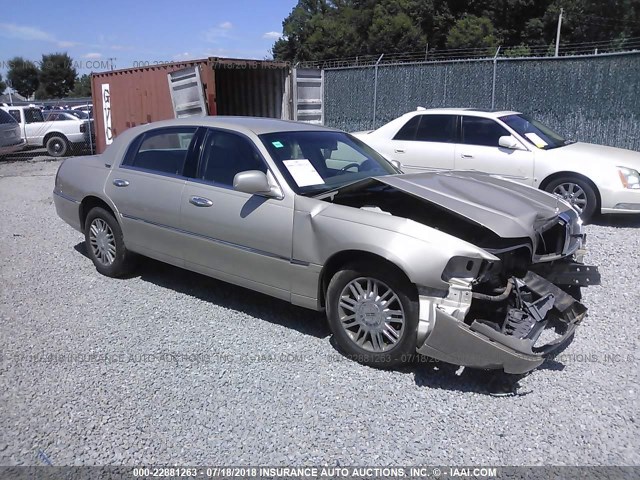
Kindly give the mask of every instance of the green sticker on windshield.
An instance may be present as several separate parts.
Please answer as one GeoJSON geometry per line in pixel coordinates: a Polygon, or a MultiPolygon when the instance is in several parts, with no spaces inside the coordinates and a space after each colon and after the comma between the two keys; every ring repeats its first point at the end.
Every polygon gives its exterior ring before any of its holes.
{"type": "Polygon", "coordinates": [[[273,144],[272,145],[277,148],[283,148],[284,145],[279,141],[275,141],[271,143],[273,144]]]}

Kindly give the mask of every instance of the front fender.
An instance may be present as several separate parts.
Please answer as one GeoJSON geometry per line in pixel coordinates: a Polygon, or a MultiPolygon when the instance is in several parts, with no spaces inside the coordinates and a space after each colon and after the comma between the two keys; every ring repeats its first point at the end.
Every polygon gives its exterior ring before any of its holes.
{"type": "Polygon", "coordinates": [[[351,250],[368,252],[384,258],[402,269],[412,283],[440,290],[447,290],[450,284],[441,277],[448,263],[454,257],[464,257],[484,260],[497,261],[497,257],[467,242],[411,220],[381,213],[343,206],[301,197],[302,201],[296,203],[296,210],[294,216],[293,249],[292,255],[294,259],[320,265],[324,265],[330,257],[340,252],[351,250]]]}

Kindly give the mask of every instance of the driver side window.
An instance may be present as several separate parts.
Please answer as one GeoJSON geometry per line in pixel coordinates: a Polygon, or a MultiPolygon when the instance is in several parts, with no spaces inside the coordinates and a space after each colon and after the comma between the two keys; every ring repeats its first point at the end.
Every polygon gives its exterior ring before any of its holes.
{"type": "Polygon", "coordinates": [[[232,188],[235,175],[241,172],[251,170],[257,170],[267,173],[266,165],[250,140],[239,135],[225,131],[209,130],[206,138],[201,162],[197,178],[224,187],[232,188]]]}

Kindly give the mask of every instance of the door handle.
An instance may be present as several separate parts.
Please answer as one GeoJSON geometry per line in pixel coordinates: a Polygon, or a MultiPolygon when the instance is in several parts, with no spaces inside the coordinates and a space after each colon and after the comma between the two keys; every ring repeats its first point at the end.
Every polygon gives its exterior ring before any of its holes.
{"type": "Polygon", "coordinates": [[[214,204],[213,203],[212,201],[206,198],[197,196],[191,196],[189,200],[190,203],[198,207],[210,207],[214,204]]]}
{"type": "Polygon", "coordinates": [[[405,150],[401,149],[394,149],[394,153],[405,153],[405,150]]]}
{"type": "Polygon", "coordinates": [[[121,179],[114,179],[113,181],[113,185],[117,187],[125,187],[129,185],[129,181],[121,179]]]}
{"type": "Polygon", "coordinates": [[[473,155],[469,154],[462,153],[461,156],[463,158],[473,158],[473,155]]]}

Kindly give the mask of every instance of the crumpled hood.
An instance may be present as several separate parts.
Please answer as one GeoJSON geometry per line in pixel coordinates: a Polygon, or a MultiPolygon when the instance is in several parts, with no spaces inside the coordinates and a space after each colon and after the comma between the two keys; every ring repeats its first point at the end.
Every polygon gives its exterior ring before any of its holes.
{"type": "Polygon", "coordinates": [[[579,159],[582,162],[586,162],[607,163],[613,166],[621,166],[640,170],[640,152],[619,148],[601,145],[579,142],[545,151],[546,155],[557,156],[559,160],[564,159],[569,155],[573,158],[579,159]]]}
{"type": "Polygon", "coordinates": [[[375,177],[378,181],[440,206],[487,228],[504,238],[534,238],[536,229],[562,212],[571,210],[570,206],[558,198],[545,192],[492,175],[476,172],[459,171],[455,172],[433,172],[375,177]]]}

